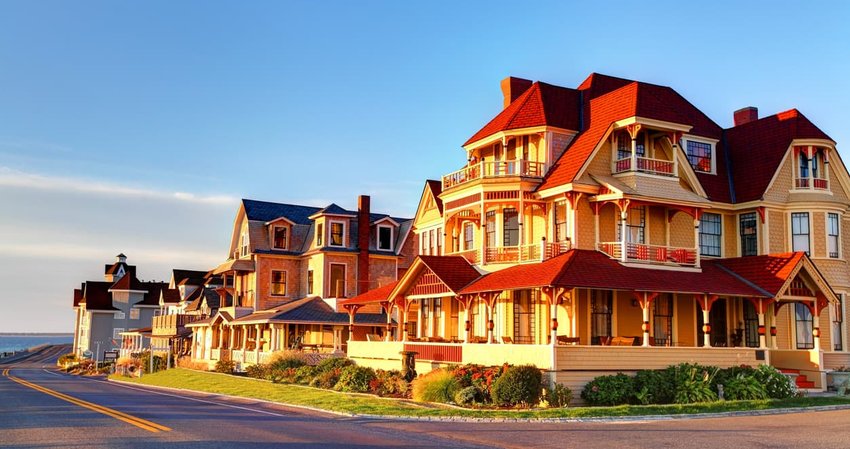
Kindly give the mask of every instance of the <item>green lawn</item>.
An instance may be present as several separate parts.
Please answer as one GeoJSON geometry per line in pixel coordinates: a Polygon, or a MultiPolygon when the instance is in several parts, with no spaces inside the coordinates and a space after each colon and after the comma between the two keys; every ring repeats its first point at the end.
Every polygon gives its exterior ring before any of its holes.
{"type": "Polygon", "coordinates": [[[293,385],[277,384],[248,378],[180,369],[174,369],[154,374],[144,375],[140,380],[112,375],[113,379],[149,385],[188,389],[210,393],[230,395],[278,402],[358,415],[471,417],[484,418],[572,418],[661,415],[706,413],[831,405],[850,405],[850,399],[834,397],[795,398],[786,400],[736,401],[682,405],[629,406],[605,407],[576,407],[557,409],[525,410],[465,410],[433,404],[419,404],[364,395],[354,395],[293,385]]]}

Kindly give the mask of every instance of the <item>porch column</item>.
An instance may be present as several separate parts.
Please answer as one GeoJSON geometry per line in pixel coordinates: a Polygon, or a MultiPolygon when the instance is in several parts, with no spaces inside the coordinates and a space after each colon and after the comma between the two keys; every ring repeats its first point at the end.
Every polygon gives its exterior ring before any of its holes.
{"type": "MultiPolygon", "coordinates": [[[[821,350],[820,339],[819,314],[813,314],[813,333],[812,331],[813,339],[813,350],[817,352],[821,350]]],[[[813,310],[819,312],[816,304],[813,310]]]]}
{"type": "Polygon", "coordinates": [[[758,325],[759,347],[761,350],[767,348],[766,340],[765,315],[762,311],[759,311],[757,315],[758,317],[758,325]]]}
{"type": "Polygon", "coordinates": [[[255,339],[255,350],[256,360],[258,364],[259,362],[260,347],[261,341],[261,326],[262,325],[259,324],[255,325],[256,334],[255,339]]]}
{"type": "Polygon", "coordinates": [[[278,348],[278,338],[279,330],[275,324],[270,324],[270,329],[271,341],[269,347],[269,351],[272,352],[276,351],[278,348]]]}
{"type": "Polygon", "coordinates": [[[492,318],[493,314],[492,308],[492,304],[488,301],[485,309],[486,315],[487,331],[486,335],[487,339],[487,344],[492,344],[493,340],[494,322],[492,318]]]}
{"type": "Polygon", "coordinates": [[[391,315],[392,315],[393,304],[389,304],[385,309],[387,315],[386,328],[385,337],[385,341],[392,341],[392,319],[391,315]]]}
{"type": "Polygon", "coordinates": [[[649,307],[650,303],[646,299],[646,293],[644,293],[644,300],[641,305],[642,309],[643,324],[642,322],[643,337],[642,346],[645,347],[649,347],[650,331],[650,314],[649,307]]]}
{"type": "Polygon", "coordinates": [[[242,362],[244,363],[246,359],[247,349],[247,345],[248,329],[250,329],[246,326],[242,326],[241,328],[242,336],[242,348],[241,346],[242,354],[242,362]]]}
{"type": "Polygon", "coordinates": [[[623,263],[627,261],[627,228],[628,210],[627,205],[621,209],[620,216],[620,229],[621,239],[620,243],[621,247],[621,255],[620,259],[623,263]]]}
{"type": "MultiPolygon", "coordinates": [[[[636,155],[637,147],[637,141],[638,133],[637,131],[633,131],[630,125],[629,130],[631,141],[631,158],[630,163],[631,171],[637,171],[636,155]]],[[[638,130],[641,129],[639,125],[635,128],[638,130]]]]}
{"type": "Polygon", "coordinates": [[[557,343],[558,326],[557,313],[557,305],[554,296],[551,300],[550,308],[551,324],[551,338],[550,342],[554,347],[557,343]]]}
{"type": "Polygon", "coordinates": [[[234,345],[234,328],[228,325],[228,338],[229,342],[228,347],[229,350],[232,350],[234,345]]]}
{"type": "Polygon", "coordinates": [[[218,343],[218,349],[221,349],[223,344],[223,330],[222,326],[219,327],[218,336],[218,340],[217,345],[218,343]]]}
{"type": "Polygon", "coordinates": [[[409,304],[406,298],[405,299],[403,307],[399,307],[399,311],[402,316],[402,327],[400,330],[400,340],[404,342],[408,341],[407,329],[408,325],[408,310],[409,304]]]}
{"type": "Polygon", "coordinates": [[[704,347],[711,347],[711,340],[710,335],[711,327],[709,313],[709,311],[704,308],[702,309],[703,321],[703,330],[702,328],[704,334],[703,339],[704,347]]]}
{"type": "Polygon", "coordinates": [[[699,268],[701,263],[700,260],[699,236],[700,230],[700,220],[701,214],[698,212],[694,214],[694,234],[695,256],[695,267],[699,268]]]}

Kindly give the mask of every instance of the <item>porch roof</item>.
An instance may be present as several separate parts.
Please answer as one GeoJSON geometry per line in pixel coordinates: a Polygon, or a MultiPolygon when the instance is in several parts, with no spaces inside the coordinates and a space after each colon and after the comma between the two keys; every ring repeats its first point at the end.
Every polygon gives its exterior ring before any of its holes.
{"type": "Polygon", "coordinates": [[[729,271],[762,290],[771,297],[778,297],[785,294],[789,285],[802,269],[809,275],[816,285],[829,300],[835,302],[837,298],[826,280],[816,266],[804,252],[790,252],[792,253],[773,254],[716,260],[715,263],[724,269],[729,271]]]}
{"type": "MultiPolygon", "coordinates": [[[[232,321],[230,325],[241,325],[271,323],[327,324],[340,325],[348,325],[350,318],[348,314],[334,311],[325,301],[318,297],[309,297],[296,301],[274,309],[259,311],[232,321]]],[[[354,325],[366,325],[370,326],[377,325],[387,325],[386,315],[373,313],[360,313],[355,316],[354,325]]]]}
{"type": "Polygon", "coordinates": [[[255,271],[255,266],[253,260],[239,259],[229,260],[221,264],[212,270],[211,273],[215,275],[232,271],[244,271],[251,272],[255,271]]]}
{"type": "Polygon", "coordinates": [[[518,265],[485,275],[466,287],[459,293],[466,294],[541,287],[591,288],[672,293],[727,295],[751,297],[768,297],[763,292],[716,265],[714,261],[703,261],[702,271],[679,271],[625,266],[598,251],[573,249],[564,254],[537,264],[518,265]]]}
{"type": "Polygon", "coordinates": [[[348,299],[343,300],[338,302],[338,305],[342,306],[351,305],[360,305],[375,304],[385,302],[387,302],[390,295],[398,283],[398,280],[384,286],[370,290],[364,293],[348,299]]]}

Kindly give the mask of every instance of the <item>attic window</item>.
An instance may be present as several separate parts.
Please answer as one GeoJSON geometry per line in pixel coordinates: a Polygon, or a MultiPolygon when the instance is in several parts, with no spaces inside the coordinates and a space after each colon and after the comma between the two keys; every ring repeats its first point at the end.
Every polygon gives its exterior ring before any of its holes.
{"type": "Polygon", "coordinates": [[[714,173],[714,145],[710,143],[706,142],[691,140],[687,140],[686,143],[687,157],[692,168],[697,172],[710,173],[714,173]]]}
{"type": "Polygon", "coordinates": [[[329,246],[336,246],[340,247],[344,246],[344,231],[345,227],[343,222],[330,222],[330,233],[329,246]]]}
{"type": "Polygon", "coordinates": [[[278,249],[288,249],[288,228],[283,226],[274,226],[272,232],[272,240],[273,248],[278,249]]]}
{"type": "Polygon", "coordinates": [[[392,238],[393,231],[391,226],[385,226],[379,225],[377,228],[378,235],[378,239],[377,244],[379,250],[389,251],[393,251],[392,238]]]}
{"type": "Polygon", "coordinates": [[[241,236],[241,249],[240,253],[241,257],[244,257],[248,255],[248,236],[247,232],[243,232],[241,236]]]}

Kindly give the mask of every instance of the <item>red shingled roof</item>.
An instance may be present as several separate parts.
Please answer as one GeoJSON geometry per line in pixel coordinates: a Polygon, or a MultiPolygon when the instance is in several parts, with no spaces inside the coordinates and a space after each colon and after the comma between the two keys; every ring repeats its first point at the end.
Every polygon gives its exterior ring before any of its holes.
{"type": "Polygon", "coordinates": [[[707,294],[764,297],[764,293],[753,287],[707,260],[703,261],[702,271],[674,271],[644,268],[627,267],[599,252],[590,250],[571,250],[565,254],[537,264],[518,265],[486,275],[463,289],[461,294],[550,286],[573,288],[586,288],[698,294],[707,294]]]}
{"type": "Polygon", "coordinates": [[[83,298],[83,293],[82,288],[80,289],[74,289],[73,298],[73,306],[74,308],[78,307],[80,302],[83,298]]]}
{"type": "Polygon", "coordinates": [[[110,282],[94,281],[89,281],[84,284],[83,293],[83,297],[80,302],[80,304],[85,304],[85,308],[88,310],[119,310],[112,306],[112,297],[108,290],[112,284],[110,282]]]}
{"type": "Polygon", "coordinates": [[[417,257],[451,290],[456,293],[481,276],[481,275],[466,259],[460,256],[431,256],[421,255],[417,257]]]}
{"type": "Polygon", "coordinates": [[[718,260],[714,262],[724,267],[775,296],[786,283],[790,275],[806,256],[804,252],[794,252],[790,253],[762,255],[718,260]]]}
{"type": "MultiPolygon", "coordinates": [[[[731,172],[734,182],[735,202],[745,202],[761,199],[793,140],[798,139],[816,139],[833,140],[796,109],[791,110],[770,116],[726,130],[726,140],[729,147],[729,154],[731,161],[731,172]],[[752,166],[758,166],[760,170],[752,170],[752,166]]],[[[700,177],[701,183],[704,177],[700,177]]]]}
{"type": "Polygon", "coordinates": [[[395,281],[385,286],[373,289],[351,298],[338,302],[339,305],[356,304],[361,305],[379,303],[387,300],[390,294],[399,282],[395,281]]]}
{"type": "Polygon", "coordinates": [[[577,90],[539,82],[534,82],[531,87],[504,109],[494,118],[464,143],[464,146],[482,139],[501,131],[546,125],[571,130],[579,130],[579,94],[577,90]]]}

